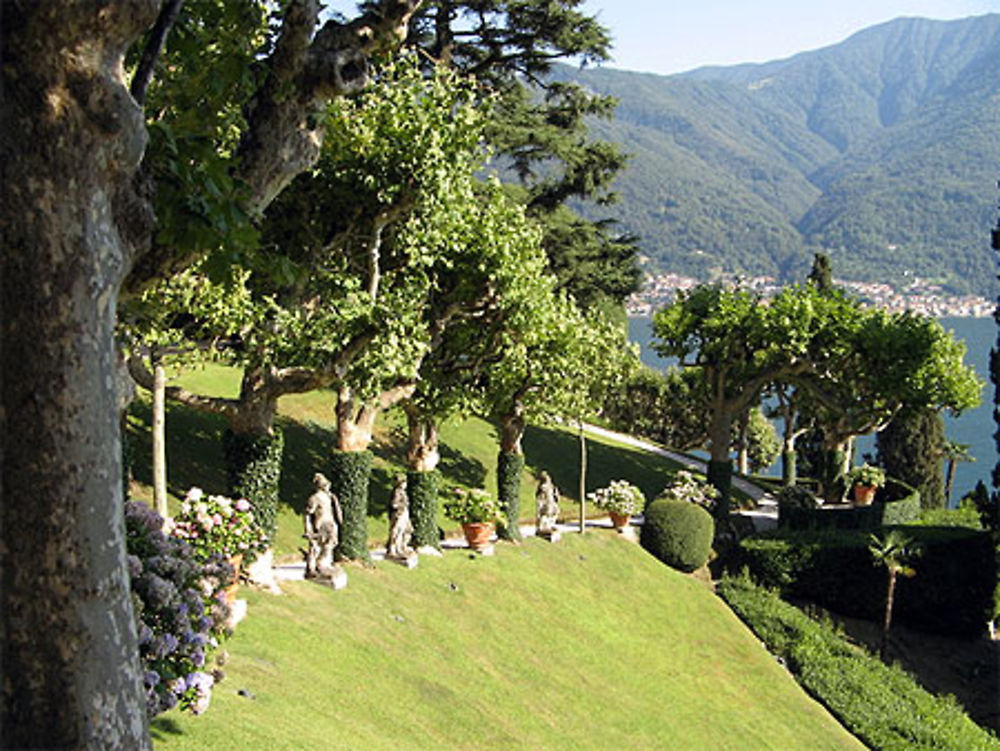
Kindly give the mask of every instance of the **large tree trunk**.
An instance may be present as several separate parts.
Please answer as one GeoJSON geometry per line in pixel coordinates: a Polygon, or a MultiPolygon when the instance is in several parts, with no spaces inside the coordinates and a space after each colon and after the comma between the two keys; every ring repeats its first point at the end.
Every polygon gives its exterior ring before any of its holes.
{"type": "Polygon", "coordinates": [[[708,466],[707,479],[720,493],[719,501],[716,505],[716,519],[728,520],[729,499],[730,495],[732,478],[732,464],[730,458],[730,450],[732,426],[732,413],[723,407],[716,407],[713,411],[709,429],[710,451],[710,459],[708,466]]]}
{"type": "Polygon", "coordinates": [[[404,408],[408,423],[408,451],[407,456],[409,470],[416,472],[430,472],[436,468],[440,460],[438,428],[433,418],[422,414],[412,402],[408,402],[404,408]]]}
{"type": "Polygon", "coordinates": [[[131,260],[129,248],[149,233],[149,206],[132,194],[131,181],[145,146],[144,122],[121,77],[125,49],[156,18],[157,0],[81,0],[71,3],[37,0],[5,5],[0,40],[3,57],[0,116],[0,162],[3,166],[0,230],[2,314],[0,318],[0,448],[3,502],[0,512],[0,610],[2,621],[0,711],[0,748],[150,748],[125,557],[120,436],[113,333],[118,289],[131,260]]]}

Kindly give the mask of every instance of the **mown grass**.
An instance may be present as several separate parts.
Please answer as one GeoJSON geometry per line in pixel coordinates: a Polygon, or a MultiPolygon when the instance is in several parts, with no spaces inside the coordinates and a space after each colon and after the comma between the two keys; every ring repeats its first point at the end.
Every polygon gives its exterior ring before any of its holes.
{"type": "Polygon", "coordinates": [[[207,715],[192,717],[174,711],[153,722],[154,740],[160,749],[366,749],[670,749],[674,751],[714,749],[863,749],[824,709],[805,695],[732,614],[702,583],[668,569],[612,532],[590,531],[586,536],[568,535],[555,545],[529,538],[522,546],[499,545],[495,558],[480,558],[449,550],[442,559],[423,558],[415,571],[383,563],[373,570],[350,568],[350,586],[338,593],[311,583],[287,583],[283,597],[248,591],[249,616],[227,645],[231,657],[207,715]]]}
{"type": "MultiPolygon", "coordinates": [[[[326,459],[333,445],[333,395],[325,390],[281,398],[277,423],[286,435],[275,551],[280,556],[295,556],[301,544],[301,512],[312,489],[311,478],[316,471],[328,471],[326,459]]],[[[226,484],[221,443],[226,419],[176,405],[168,405],[167,426],[168,489],[174,505],[192,485],[214,493],[225,493],[226,484]]],[[[575,520],[579,517],[578,493],[579,445],[577,433],[569,429],[528,426],[523,442],[527,465],[521,488],[522,521],[533,521],[536,474],[544,469],[550,473],[563,494],[562,519],[575,520]]],[[[441,428],[441,471],[446,485],[457,484],[496,491],[496,465],[498,440],[495,428],[481,419],[447,421],[441,428]]],[[[608,440],[588,437],[587,493],[617,479],[629,479],[651,497],[660,491],[678,466],[667,459],[608,440]]],[[[369,538],[372,544],[385,542],[388,524],[388,506],[395,474],[405,470],[405,423],[399,414],[391,412],[380,419],[372,447],[375,457],[369,508],[369,538]]],[[[128,432],[133,454],[133,496],[148,502],[151,498],[149,400],[142,393],[129,411],[128,432]]],[[[238,394],[239,373],[234,369],[210,365],[184,372],[177,381],[198,393],[230,397],[238,394]]],[[[438,522],[447,533],[455,533],[459,527],[439,513],[438,522]]],[[[587,517],[599,513],[588,504],[587,517]]]]}

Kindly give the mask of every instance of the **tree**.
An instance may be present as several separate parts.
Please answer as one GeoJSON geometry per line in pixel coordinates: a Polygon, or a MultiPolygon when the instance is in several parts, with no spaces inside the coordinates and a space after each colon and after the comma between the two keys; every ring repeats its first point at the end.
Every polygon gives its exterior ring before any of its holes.
{"type": "Polygon", "coordinates": [[[957,341],[935,320],[908,312],[896,314],[874,309],[855,313],[841,330],[841,347],[830,352],[822,367],[796,377],[794,383],[808,391],[812,413],[821,432],[823,449],[831,457],[829,477],[824,478],[822,492],[828,501],[838,500],[844,489],[842,479],[850,460],[849,444],[854,437],[884,428],[902,410],[947,409],[956,414],[978,403],[981,385],[973,369],[963,364],[964,344],[957,341]]]}
{"type": "Polygon", "coordinates": [[[781,452],[782,444],[773,425],[767,418],[759,407],[753,407],[747,414],[746,448],[748,468],[754,472],[761,472],[773,464],[781,452]]]}
{"type": "Polygon", "coordinates": [[[943,448],[943,457],[947,462],[947,466],[945,474],[945,485],[944,494],[945,506],[950,503],[956,466],[958,462],[975,462],[976,458],[969,453],[970,444],[964,444],[949,440],[945,440],[943,448]]]}
{"type": "Polygon", "coordinates": [[[945,504],[945,495],[943,489],[943,458],[946,440],[943,420],[938,410],[903,410],[895,416],[890,423],[877,434],[876,441],[878,462],[889,476],[902,481],[919,490],[922,508],[942,508],[945,504]]]}
{"type": "MultiPolygon", "coordinates": [[[[42,0],[5,4],[0,43],[3,52],[0,157],[4,163],[0,239],[5,250],[0,271],[2,382],[0,409],[3,504],[0,521],[3,686],[0,690],[0,746],[18,747],[148,748],[134,625],[129,600],[124,556],[117,356],[113,338],[118,294],[130,267],[129,290],[159,277],[179,258],[179,250],[154,244],[148,181],[134,179],[147,141],[141,112],[122,78],[125,51],[157,20],[159,1],[83,0],[70,4],[42,0]]],[[[287,5],[265,64],[266,76],[254,95],[254,109],[232,165],[245,186],[247,214],[259,213],[291,177],[312,164],[318,142],[309,115],[324,100],[367,85],[367,57],[393,44],[418,2],[386,1],[348,24],[329,24],[314,37],[319,3],[300,0],[287,5]]],[[[137,79],[134,94],[139,101],[145,85],[137,79]]],[[[153,60],[159,43],[150,37],[153,60]]],[[[178,4],[162,3],[164,13],[178,4]]]]}
{"type": "Polygon", "coordinates": [[[679,450],[702,448],[707,442],[708,402],[700,374],[694,370],[669,367],[662,371],[643,366],[637,369],[626,382],[605,394],[603,412],[617,430],[641,436],[679,450]]]}
{"type": "Polygon", "coordinates": [[[762,390],[770,383],[808,373],[821,353],[832,344],[832,324],[844,304],[841,298],[821,295],[809,287],[789,287],[764,306],[758,295],[745,290],[703,285],[684,293],[654,316],[655,349],[661,356],[678,358],[682,367],[696,369],[701,375],[709,406],[709,479],[723,496],[716,509],[720,519],[728,519],[728,502],[732,471],[730,452],[734,420],[759,401],[762,390]]]}
{"type": "Polygon", "coordinates": [[[587,309],[607,298],[620,305],[626,296],[638,288],[640,276],[635,261],[638,250],[635,236],[615,233],[613,222],[590,222],[579,217],[565,205],[570,198],[610,202],[610,183],[626,163],[618,145],[588,138],[587,119],[611,117],[615,104],[614,98],[597,95],[576,84],[553,80],[549,75],[553,62],[564,60],[585,64],[607,60],[611,37],[595,18],[580,10],[581,0],[558,0],[542,3],[519,0],[436,0],[423,6],[414,16],[407,42],[423,49],[429,60],[473,76],[500,99],[486,137],[506,160],[524,189],[516,194],[543,227],[543,243],[560,286],[587,309]]]}
{"type": "Polygon", "coordinates": [[[919,555],[919,551],[912,547],[912,541],[898,530],[891,530],[882,537],[871,535],[869,549],[876,565],[885,566],[887,573],[887,583],[880,649],[880,658],[886,662],[888,654],[888,639],[891,625],[897,577],[901,574],[906,577],[912,577],[917,573],[910,565],[913,559],[919,555]]]}

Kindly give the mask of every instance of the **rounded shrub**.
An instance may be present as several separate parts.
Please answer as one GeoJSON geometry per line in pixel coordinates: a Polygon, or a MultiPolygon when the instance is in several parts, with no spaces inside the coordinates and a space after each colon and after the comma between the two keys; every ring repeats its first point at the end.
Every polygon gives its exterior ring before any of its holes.
{"type": "Polygon", "coordinates": [[[647,551],[666,564],[685,572],[691,572],[706,564],[710,556],[714,534],[714,522],[712,516],[704,509],[693,503],[668,499],[658,499],[647,505],[640,540],[642,545],[647,551]]]}

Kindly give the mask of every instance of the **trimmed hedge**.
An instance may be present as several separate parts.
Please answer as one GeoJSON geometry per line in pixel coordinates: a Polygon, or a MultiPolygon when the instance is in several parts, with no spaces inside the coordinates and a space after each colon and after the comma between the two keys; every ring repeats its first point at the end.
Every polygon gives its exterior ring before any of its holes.
{"type": "Polygon", "coordinates": [[[696,504],[678,500],[660,499],[647,505],[644,522],[641,529],[640,542],[644,549],[666,564],[685,572],[691,572],[705,565],[711,553],[714,530],[714,520],[708,512],[696,504]]]}
{"type": "Polygon", "coordinates": [[[441,474],[435,470],[427,472],[410,470],[407,474],[407,491],[409,502],[410,517],[413,528],[411,543],[414,547],[430,546],[439,547],[439,530],[436,517],[441,474]]]}
{"type": "Polygon", "coordinates": [[[953,697],[936,697],[921,688],[916,681],[897,666],[887,666],[862,649],[849,645],[829,626],[814,621],[794,607],[781,601],[775,593],[756,586],[746,577],[722,579],[717,591],[767,646],[770,651],[782,658],[803,687],[821,702],[854,734],[871,748],[880,751],[1000,751],[1000,742],[988,731],[975,724],[959,707],[953,697]]]}
{"type": "Polygon", "coordinates": [[[368,534],[367,525],[369,490],[373,456],[370,451],[350,452],[334,450],[331,457],[331,490],[337,497],[341,506],[343,517],[336,554],[339,559],[369,561],[370,555],[367,546],[368,534]]]}
{"type": "MultiPolygon", "coordinates": [[[[885,570],[875,566],[869,550],[869,536],[867,532],[834,530],[805,532],[779,531],[745,539],[739,543],[729,568],[732,573],[746,567],[757,581],[766,586],[779,588],[784,596],[812,601],[841,614],[879,621],[883,612],[885,589],[885,570]]],[[[923,548],[923,553],[914,563],[917,574],[914,578],[898,580],[894,611],[894,621],[923,631],[973,637],[981,634],[993,608],[993,594],[997,579],[997,566],[993,543],[988,534],[967,529],[908,526],[902,531],[923,548]]]]}
{"type": "Polygon", "coordinates": [[[507,519],[507,523],[499,526],[497,533],[499,538],[511,541],[517,541],[521,539],[519,524],[520,506],[520,482],[525,462],[523,454],[510,452],[500,452],[498,456],[497,473],[498,492],[497,497],[501,508],[507,519]]]}
{"type": "Polygon", "coordinates": [[[821,507],[814,509],[779,507],[779,528],[799,531],[833,529],[874,531],[885,526],[905,524],[918,520],[921,514],[920,496],[918,491],[898,481],[890,480],[885,487],[879,489],[875,502],[869,506],[833,509],[821,507]]]}
{"type": "Polygon", "coordinates": [[[266,536],[269,545],[275,533],[284,438],[282,432],[274,427],[272,435],[261,435],[236,433],[227,428],[223,435],[223,449],[226,467],[228,491],[233,498],[245,498],[251,502],[255,520],[266,536]]]}

